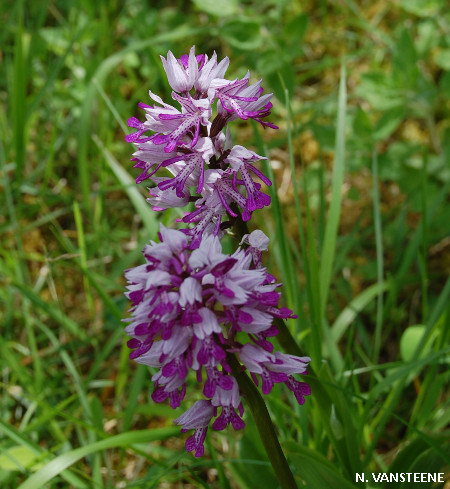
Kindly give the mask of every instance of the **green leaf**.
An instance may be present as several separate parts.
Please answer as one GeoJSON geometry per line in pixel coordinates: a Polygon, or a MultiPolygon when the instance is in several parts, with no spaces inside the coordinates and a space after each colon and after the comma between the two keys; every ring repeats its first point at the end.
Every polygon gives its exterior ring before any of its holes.
{"type": "MultiPolygon", "coordinates": [[[[284,97],[285,89],[288,89],[290,96],[292,96],[296,85],[296,81],[294,69],[292,61],[290,60],[286,62],[274,72],[269,73],[266,77],[267,82],[273,92],[275,97],[281,100],[284,97]]],[[[279,52],[277,56],[282,57],[279,52]]]]}
{"type": "Polygon", "coordinates": [[[158,429],[126,432],[73,450],[57,457],[43,467],[37,472],[23,482],[17,489],[40,489],[49,481],[58,475],[63,471],[81,459],[91,454],[108,449],[120,447],[130,447],[135,444],[146,443],[167,438],[174,435],[179,432],[179,428],[160,428],[158,429]]]}
{"type": "Polygon", "coordinates": [[[193,2],[197,8],[209,14],[214,15],[218,17],[224,17],[232,15],[238,12],[238,0],[193,0],[193,2]]]}
{"type": "Polygon", "coordinates": [[[17,169],[15,182],[20,183],[23,177],[25,160],[26,135],[27,129],[26,119],[28,114],[27,107],[27,63],[27,50],[24,42],[26,38],[24,30],[24,10],[23,3],[20,1],[16,20],[13,65],[13,76],[11,85],[9,88],[10,91],[11,115],[13,131],[13,141],[16,153],[15,160],[17,169]]]}
{"type": "MultiPolygon", "coordinates": [[[[442,76],[439,82],[439,87],[442,92],[448,97],[450,97],[450,72],[445,72],[442,76]]],[[[445,138],[444,141],[446,140],[445,138]]]]}
{"type": "MultiPolygon", "coordinates": [[[[431,447],[423,437],[418,437],[411,440],[402,447],[389,467],[389,473],[421,472],[444,472],[444,466],[447,462],[443,460],[442,454],[435,448],[431,447]],[[425,461],[430,464],[425,467],[423,462],[425,461]],[[413,467],[418,469],[413,471],[413,467]]],[[[443,453],[449,453],[450,444],[448,442],[449,432],[433,436],[431,439],[436,446],[441,449],[443,453]]],[[[404,485],[399,487],[406,487],[404,485]]]]}
{"type": "Polygon", "coordinates": [[[353,128],[355,135],[361,138],[371,138],[373,131],[373,125],[367,112],[360,107],[358,107],[355,117],[353,121],[353,128]]]}
{"type": "Polygon", "coordinates": [[[417,54],[413,39],[408,29],[403,29],[396,44],[393,62],[393,74],[396,79],[400,81],[404,87],[414,87],[416,83],[418,74],[417,64],[417,54]]]}
{"type": "Polygon", "coordinates": [[[17,471],[25,469],[30,469],[41,456],[38,454],[28,446],[15,446],[10,448],[0,455],[0,470],[13,471],[17,471]]]}
{"type": "Polygon", "coordinates": [[[245,50],[252,50],[257,49],[261,45],[262,39],[260,32],[260,22],[240,17],[239,19],[234,19],[223,26],[220,31],[222,36],[227,40],[230,45],[238,49],[245,50]]]}
{"type": "Polygon", "coordinates": [[[287,23],[283,28],[282,35],[283,39],[287,41],[287,49],[289,57],[292,58],[302,53],[302,42],[301,42],[306,31],[309,19],[308,15],[304,13],[296,16],[291,19],[287,23]]]}
{"type": "MultiPolygon", "coordinates": [[[[327,391],[331,409],[329,413],[328,424],[330,431],[326,429],[329,436],[331,431],[334,441],[334,446],[336,455],[340,462],[341,468],[346,471],[347,476],[363,471],[359,455],[359,441],[357,435],[356,423],[357,421],[349,409],[348,396],[336,382],[333,378],[329,364],[324,361],[318,374],[319,382],[327,391]]],[[[308,378],[308,382],[311,386],[313,397],[318,393],[317,385],[314,385],[308,378]]],[[[322,393],[320,397],[325,398],[322,393]]],[[[316,401],[319,402],[319,397],[316,401]]]]}
{"type": "Polygon", "coordinates": [[[249,416],[246,420],[245,432],[239,443],[239,457],[231,463],[228,466],[232,473],[234,478],[239,482],[239,487],[251,489],[258,487],[263,487],[269,489],[278,487],[279,483],[275,477],[265,452],[253,417],[249,416]]]}
{"type": "Polygon", "coordinates": [[[445,70],[450,71],[450,49],[448,48],[449,49],[444,49],[440,50],[435,54],[434,59],[434,60],[438,66],[445,70]]]}
{"type": "MultiPolygon", "coordinates": [[[[392,142],[384,153],[379,155],[379,174],[380,180],[393,180],[401,183],[401,182],[405,180],[404,175],[404,162],[411,158],[416,153],[416,149],[415,145],[408,142],[396,142],[392,142]]],[[[411,178],[409,174],[407,178],[411,178]]]]}
{"type": "MultiPolygon", "coordinates": [[[[448,461],[444,460],[441,454],[437,452],[434,448],[428,448],[427,450],[419,454],[417,458],[409,463],[407,472],[431,474],[441,474],[441,480],[445,480],[445,475],[448,470],[448,461]]],[[[425,487],[423,482],[408,482],[406,481],[399,485],[400,489],[417,489],[425,487]]],[[[441,441],[442,445],[441,444],[442,451],[448,454],[450,450],[450,443],[441,441]]],[[[432,481],[429,486],[437,489],[443,487],[445,483],[434,485],[432,481]]]]}
{"type": "Polygon", "coordinates": [[[309,489],[320,489],[324,488],[331,489],[354,489],[357,487],[342,476],[328,460],[316,451],[302,445],[297,444],[293,442],[287,442],[288,456],[297,470],[297,472],[304,483],[307,483],[301,486],[309,489]]]}
{"type": "Polygon", "coordinates": [[[424,19],[418,26],[418,38],[415,43],[418,54],[422,57],[428,55],[431,50],[435,47],[439,45],[441,37],[439,30],[438,25],[435,19],[424,19]]]}
{"type": "Polygon", "coordinates": [[[256,62],[256,71],[262,75],[268,75],[275,72],[281,71],[284,66],[286,62],[286,56],[278,51],[279,50],[264,50],[258,58],[256,62]]]}
{"type": "Polygon", "coordinates": [[[422,17],[433,17],[438,15],[440,9],[444,8],[446,4],[446,0],[402,0],[400,4],[402,8],[409,12],[422,17]]]}
{"type": "MultiPolygon", "coordinates": [[[[400,351],[401,357],[404,362],[408,362],[413,360],[414,353],[417,347],[420,343],[426,331],[426,326],[422,325],[415,325],[407,328],[403,333],[401,337],[400,344],[400,351]]],[[[422,351],[422,356],[426,354],[429,350],[431,345],[432,338],[430,338],[427,343],[426,347],[422,351]]]]}
{"type": "Polygon", "coordinates": [[[387,74],[379,72],[371,72],[362,75],[360,84],[356,91],[357,95],[368,101],[375,110],[387,110],[396,107],[403,106],[405,103],[405,97],[404,88],[398,87],[395,82],[391,74],[387,74]]]}
{"type": "Polygon", "coordinates": [[[373,136],[374,136],[374,139],[378,141],[383,140],[390,136],[400,124],[403,120],[405,116],[405,108],[402,106],[398,107],[395,107],[383,113],[383,114],[376,124],[373,136]]]}
{"type": "Polygon", "coordinates": [[[332,151],[334,146],[335,138],[335,131],[331,126],[327,125],[323,125],[312,122],[311,124],[311,128],[314,134],[314,136],[317,141],[322,148],[327,151],[332,151]]]}

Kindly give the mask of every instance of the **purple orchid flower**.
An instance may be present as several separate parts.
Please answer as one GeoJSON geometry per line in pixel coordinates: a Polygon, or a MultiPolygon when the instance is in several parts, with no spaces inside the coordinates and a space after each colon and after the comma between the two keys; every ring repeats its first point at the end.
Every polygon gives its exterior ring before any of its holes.
{"type": "MultiPolygon", "coordinates": [[[[195,450],[196,457],[203,453],[202,446],[208,423],[214,416],[213,429],[220,430],[231,424],[236,430],[244,427],[243,410],[239,388],[227,362],[227,354],[236,353],[257,384],[257,374],[262,378],[262,393],[268,394],[275,383],[284,382],[300,402],[308,393],[306,387],[293,378],[293,374],[305,374],[309,359],[275,352],[269,340],[276,332],[273,326],[273,319],[293,311],[277,308],[280,295],[275,290],[280,284],[268,283],[266,269],[260,265],[260,257],[255,261],[251,252],[240,247],[233,255],[224,254],[218,236],[204,233],[197,248],[191,249],[190,242],[191,238],[181,231],[172,230],[160,225],[160,243],[150,242],[144,249],[145,264],[127,271],[128,297],[132,301],[131,316],[125,329],[130,338],[128,345],[132,350],[130,357],[141,363],[159,369],[151,378],[156,385],[151,398],[156,402],[168,401],[174,410],[180,405],[186,395],[186,380],[190,370],[195,371],[200,383],[204,377],[203,394],[207,400],[177,419],[184,429],[196,429],[186,446],[189,451],[195,450]]],[[[246,239],[260,248],[266,248],[268,238],[259,230],[250,234],[246,239]]]]}
{"type": "Polygon", "coordinates": [[[278,128],[264,119],[270,115],[272,94],[265,94],[260,81],[250,84],[250,72],[241,79],[228,80],[224,78],[230,62],[227,57],[218,61],[215,51],[210,59],[206,54],[196,54],[194,45],[188,53],[177,59],[171,51],[161,59],[172,91],[171,96],[180,108],[168,104],[150,91],[153,105],[139,104],[146,114],[144,122],[132,116],[127,123],[135,131],[124,138],[135,146],[132,161],[140,173],[135,182],[150,181],[148,203],[157,211],[194,204],[178,221],[188,226],[178,231],[160,225],[159,242],[150,242],[143,249],[145,263],[126,271],[127,297],[132,303],[126,329],[131,359],[154,368],[152,399],[156,402],[168,401],[173,409],[179,408],[186,395],[188,374],[193,371],[202,387],[203,399],[199,400],[174,421],[184,431],[195,430],[186,442],[186,450],[199,457],[204,454],[204,441],[210,422],[214,430],[222,430],[230,424],[238,431],[244,427],[241,393],[228,362],[231,354],[251,376],[257,387],[260,382],[263,394],[270,393],[275,384],[282,383],[293,392],[300,405],[310,393],[309,385],[293,377],[305,374],[310,358],[288,355],[275,351],[271,339],[279,333],[273,319],[296,317],[289,308],[279,307],[281,285],[262,265],[262,252],[268,249],[269,239],[262,231],[257,230],[243,237],[239,247],[232,255],[223,253],[220,239],[236,221],[249,221],[254,211],[270,205],[270,197],[261,190],[262,184],[270,186],[271,182],[256,165],[265,158],[240,145],[233,145],[227,124],[235,120],[255,120],[264,127],[278,128]],[[213,112],[217,114],[211,122],[213,112]]]}

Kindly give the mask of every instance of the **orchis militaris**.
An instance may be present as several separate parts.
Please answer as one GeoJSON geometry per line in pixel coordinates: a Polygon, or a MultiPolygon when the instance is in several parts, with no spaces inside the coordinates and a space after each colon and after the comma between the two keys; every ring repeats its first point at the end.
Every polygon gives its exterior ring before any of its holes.
{"type": "Polygon", "coordinates": [[[233,146],[227,124],[237,119],[253,119],[265,127],[278,128],[263,119],[270,115],[272,93],[263,95],[261,81],[249,85],[250,73],[241,79],[229,80],[224,78],[229,62],[227,57],[218,63],[217,56],[197,55],[193,46],[188,54],[177,59],[170,51],[162,61],[172,91],[172,99],[180,105],[179,109],[166,103],[150,91],[154,105],[139,104],[145,112],[145,122],[131,117],[127,124],[137,130],[124,138],[137,147],[133,155],[134,167],[141,170],[137,183],[147,180],[153,183],[148,201],[156,211],[185,206],[194,201],[194,207],[180,220],[188,226],[176,231],[160,226],[159,243],[151,242],[143,250],[145,263],[127,271],[128,297],[133,304],[126,331],[129,336],[130,357],[140,363],[158,368],[152,379],[155,385],[152,397],[155,402],[169,401],[172,408],[179,407],[186,394],[186,379],[190,370],[195,371],[199,383],[203,383],[203,399],[196,402],[175,421],[185,431],[193,429],[195,433],[186,441],[186,448],[198,457],[204,454],[203,444],[209,424],[218,431],[230,424],[237,430],[244,427],[241,391],[227,359],[230,354],[234,355],[243,371],[248,371],[257,387],[260,379],[262,394],[270,394],[274,383],[283,383],[292,391],[301,405],[310,391],[309,385],[294,378],[294,374],[305,374],[310,358],[274,352],[270,338],[279,333],[272,320],[295,317],[290,309],[278,307],[280,283],[261,265],[261,253],[268,249],[269,239],[259,229],[242,237],[239,248],[231,255],[223,254],[220,240],[226,230],[238,221],[248,221],[254,211],[270,204],[270,197],[261,190],[261,182],[270,187],[271,182],[256,166],[263,157],[240,145],[233,146]]]}

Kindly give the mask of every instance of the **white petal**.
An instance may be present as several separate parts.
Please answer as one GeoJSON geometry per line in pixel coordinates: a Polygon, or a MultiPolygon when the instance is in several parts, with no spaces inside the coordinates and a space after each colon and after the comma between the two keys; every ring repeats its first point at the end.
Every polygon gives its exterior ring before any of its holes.
{"type": "Polygon", "coordinates": [[[202,298],[202,288],[200,284],[197,280],[192,277],[189,277],[184,280],[179,289],[180,294],[180,298],[179,302],[182,307],[185,307],[187,303],[192,305],[196,301],[201,302],[202,298]]]}
{"type": "Polygon", "coordinates": [[[268,250],[269,243],[270,241],[268,237],[260,230],[254,230],[248,237],[248,241],[250,245],[251,246],[259,250],[260,251],[264,251],[268,250]]]}
{"type": "Polygon", "coordinates": [[[187,238],[185,234],[180,231],[175,230],[167,228],[162,224],[160,224],[160,232],[163,239],[164,244],[169,247],[172,252],[176,253],[181,251],[187,247],[187,238]]]}
{"type": "Polygon", "coordinates": [[[206,427],[209,423],[214,413],[214,409],[210,401],[206,400],[200,400],[195,402],[193,406],[180,416],[173,421],[176,424],[183,427],[183,429],[196,429],[206,427]]]}
{"type": "Polygon", "coordinates": [[[221,329],[215,314],[210,310],[206,308],[202,308],[198,311],[202,317],[203,321],[199,323],[194,324],[193,328],[195,336],[201,340],[208,336],[212,335],[214,333],[220,333],[221,329]]]}

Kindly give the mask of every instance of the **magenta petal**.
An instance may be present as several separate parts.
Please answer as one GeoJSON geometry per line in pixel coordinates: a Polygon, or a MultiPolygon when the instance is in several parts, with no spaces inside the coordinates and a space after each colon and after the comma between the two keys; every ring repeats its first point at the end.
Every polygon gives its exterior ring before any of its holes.
{"type": "Polygon", "coordinates": [[[231,422],[234,429],[237,430],[243,429],[245,427],[245,423],[244,422],[241,418],[236,415],[236,416],[233,417],[231,422]]]}
{"type": "Polygon", "coordinates": [[[131,349],[138,348],[141,344],[141,343],[138,339],[134,338],[131,339],[127,341],[127,347],[131,349]]]}
{"type": "Polygon", "coordinates": [[[230,270],[231,270],[237,261],[236,259],[232,258],[228,258],[214,267],[211,271],[212,275],[216,277],[217,277],[221,276],[225,274],[230,270]]]}
{"type": "Polygon", "coordinates": [[[227,422],[227,421],[223,415],[220,416],[220,417],[215,420],[212,426],[212,429],[218,431],[224,430],[228,423],[227,422]]]}

